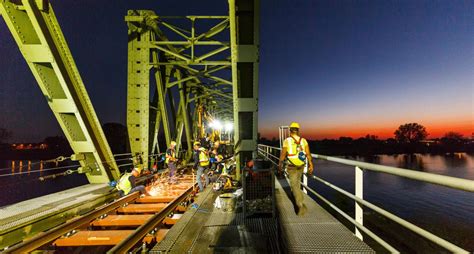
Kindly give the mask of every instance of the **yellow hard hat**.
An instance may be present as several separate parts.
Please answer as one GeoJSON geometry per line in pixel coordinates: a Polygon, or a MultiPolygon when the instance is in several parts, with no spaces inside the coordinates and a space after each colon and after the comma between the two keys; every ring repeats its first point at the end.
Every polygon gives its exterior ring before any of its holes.
{"type": "Polygon", "coordinates": [[[175,141],[171,141],[170,144],[171,145],[176,145],[177,143],[175,141]]]}
{"type": "Polygon", "coordinates": [[[300,129],[300,125],[296,122],[292,122],[289,127],[290,128],[295,128],[300,129]]]}
{"type": "Polygon", "coordinates": [[[202,144],[198,141],[195,141],[194,143],[195,147],[196,145],[199,146],[202,144]]]}

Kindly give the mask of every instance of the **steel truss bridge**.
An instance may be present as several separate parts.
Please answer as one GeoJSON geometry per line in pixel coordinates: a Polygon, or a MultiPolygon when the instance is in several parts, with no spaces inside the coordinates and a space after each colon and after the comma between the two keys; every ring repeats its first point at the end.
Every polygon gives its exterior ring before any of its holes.
{"type": "MultiPolygon", "coordinates": [[[[140,168],[149,168],[157,160],[154,155],[165,149],[173,139],[179,148],[185,151],[184,158],[189,159],[192,153],[192,141],[202,139],[206,122],[215,118],[232,121],[234,129],[233,149],[235,153],[238,180],[245,162],[260,155],[277,164],[280,148],[257,144],[258,108],[259,31],[259,0],[228,0],[228,13],[224,16],[162,16],[150,10],[129,10],[124,19],[124,31],[128,27],[127,125],[131,150],[140,168]]],[[[0,0],[0,13],[12,34],[38,85],[75,153],[69,158],[81,164],[77,172],[85,174],[91,184],[87,187],[94,191],[105,190],[103,195],[94,196],[94,207],[111,198],[105,184],[121,177],[117,161],[112,153],[78,70],[50,3],[46,0],[0,0]]],[[[310,215],[303,219],[294,216],[290,199],[284,194],[285,182],[277,182],[277,208],[281,212],[280,223],[289,251],[355,251],[372,253],[371,249],[362,241],[366,237],[371,238],[386,251],[394,253],[399,251],[386,239],[382,239],[363,225],[363,209],[375,211],[446,250],[457,253],[468,253],[464,249],[409,222],[363,199],[363,171],[374,171],[473,193],[474,181],[314,154],[314,158],[352,166],[355,170],[355,190],[352,194],[316,176],[308,176],[355,201],[355,219],[350,216],[308,186],[308,178],[303,176],[302,186],[354,225],[354,234],[338,222],[314,201],[307,201],[311,208],[310,215]]],[[[19,229],[7,237],[0,236],[0,243],[7,246],[50,228],[30,222],[27,230],[19,229]]],[[[207,222],[206,227],[221,226],[212,224],[212,219],[206,221],[205,214],[194,221],[207,222]]],[[[271,225],[262,226],[270,220],[258,221],[263,231],[271,231],[271,225]]],[[[50,216],[49,220],[63,223],[67,218],[50,216]]],[[[114,209],[125,203],[125,199],[111,203],[114,209]]],[[[140,232],[137,243],[154,225],[140,232]]],[[[254,221],[239,217],[238,221],[255,225],[254,221]]],[[[168,215],[158,212],[153,218],[160,220],[168,215]]],[[[210,204],[214,199],[209,198],[200,200],[203,205],[210,204]]],[[[186,198],[181,196],[172,202],[175,206],[186,198]]],[[[221,214],[212,214],[213,218],[229,219],[221,214]]],[[[123,240],[116,248],[127,249],[123,240]]],[[[74,229],[73,221],[63,225],[74,229]]],[[[169,247],[157,245],[157,252],[169,247]]],[[[27,245],[26,241],[12,249],[27,245]]],[[[94,219],[98,212],[92,213],[90,218],[94,219]]],[[[167,213],[175,207],[167,206],[167,213]]],[[[86,209],[95,209],[91,203],[86,209]]],[[[39,205],[33,202],[31,208],[39,205]]],[[[177,238],[173,244],[182,240],[177,238]]],[[[199,239],[197,235],[190,239],[199,239]]]]}

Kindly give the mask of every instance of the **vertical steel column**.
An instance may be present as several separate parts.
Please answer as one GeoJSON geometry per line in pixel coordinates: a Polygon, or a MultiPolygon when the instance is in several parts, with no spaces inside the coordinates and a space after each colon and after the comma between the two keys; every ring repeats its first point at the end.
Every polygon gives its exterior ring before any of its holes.
{"type": "Polygon", "coordinates": [[[258,111],[258,71],[259,23],[259,0],[229,0],[229,16],[231,44],[231,57],[233,93],[234,121],[234,137],[237,168],[236,167],[237,178],[240,179],[241,169],[246,161],[249,161],[257,156],[258,111]]]}
{"type": "MultiPolygon", "coordinates": [[[[355,196],[361,199],[363,199],[363,170],[360,168],[356,166],[355,169],[355,196]]],[[[359,224],[363,225],[363,210],[362,206],[355,202],[355,219],[359,224]]],[[[359,239],[363,240],[363,237],[360,231],[359,231],[356,226],[355,231],[356,235],[359,239]]]]}
{"type": "MultiPolygon", "coordinates": [[[[151,39],[151,33],[149,30],[139,31],[135,29],[131,31],[129,27],[128,44],[128,49],[127,102],[127,124],[132,155],[141,154],[143,164],[136,165],[141,169],[148,168],[148,159],[150,142],[149,138],[150,132],[149,128],[150,118],[150,100],[149,96],[150,92],[150,54],[149,43],[151,39]]],[[[134,14],[133,10],[128,12],[129,15],[134,14]]]]}

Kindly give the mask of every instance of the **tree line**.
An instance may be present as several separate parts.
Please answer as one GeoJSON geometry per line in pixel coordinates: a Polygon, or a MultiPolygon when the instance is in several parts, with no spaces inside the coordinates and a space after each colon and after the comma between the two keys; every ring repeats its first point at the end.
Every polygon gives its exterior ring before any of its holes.
{"type": "MultiPolygon", "coordinates": [[[[456,132],[447,132],[443,137],[436,139],[426,140],[429,134],[424,126],[417,123],[408,123],[399,126],[394,132],[393,138],[384,139],[379,139],[377,136],[368,134],[364,137],[357,138],[345,137],[343,136],[337,139],[308,140],[311,150],[316,153],[331,155],[362,155],[385,154],[426,153],[430,153],[439,154],[443,153],[464,152],[474,153],[474,142],[461,134],[456,132]]],[[[107,123],[103,125],[103,129],[110,146],[113,153],[125,153],[130,151],[127,130],[124,125],[117,123],[107,123]]],[[[59,155],[71,154],[72,150],[69,145],[68,141],[62,136],[46,137],[42,142],[48,145],[48,151],[43,151],[43,155],[31,155],[35,152],[25,152],[21,157],[33,156],[48,157],[59,155]]],[[[11,156],[10,145],[6,143],[12,136],[12,132],[0,127],[0,149],[5,156],[11,156]]],[[[270,140],[259,136],[259,143],[276,146],[280,145],[276,137],[270,140]]]]}
{"type": "MultiPolygon", "coordinates": [[[[474,153],[474,142],[468,138],[459,133],[450,131],[440,138],[430,140],[426,140],[429,134],[424,126],[417,123],[407,123],[399,126],[394,132],[393,138],[384,139],[380,139],[375,135],[368,134],[364,137],[357,138],[345,137],[343,136],[337,139],[308,140],[311,150],[315,153],[330,155],[363,155],[386,154],[400,154],[423,153],[442,154],[446,153],[463,152],[474,153]]],[[[271,140],[264,138],[259,138],[259,143],[277,146],[280,144],[276,137],[271,140]]]]}

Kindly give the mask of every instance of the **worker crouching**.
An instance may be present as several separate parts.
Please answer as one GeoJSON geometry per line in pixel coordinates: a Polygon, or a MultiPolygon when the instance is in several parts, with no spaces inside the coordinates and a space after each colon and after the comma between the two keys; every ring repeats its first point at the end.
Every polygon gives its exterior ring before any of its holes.
{"type": "Polygon", "coordinates": [[[300,127],[298,123],[291,123],[290,128],[290,136],[284,140],[279,163],[279,172],[282,172],[283,162],[286,162],[287,166],[287,172],[289,177],[291,189],[298,209],[297,215],[301,216],[305,214],[307,209],[304,203],[304,195],[301,189],[301,178],[307,163],[308,165],[308,172],[311,176],[313,172],[313,165],[310,150],[307,141],[299,135],[299,131],[300,127]]]}
{"type": "Polygon", "coordinates": [[[125,173],[120,179],[116,186],[116,187],[119,191],[120,198],[121,197],[122,197],[132,193],[138,191],[143,195],[147,194],[146,189],[145,191],[145,186],[141,185],[136,185],[136,179],[139,175],[140,173],[138,169],[139,168],[134,168],[131,173],[125,173]]]}

